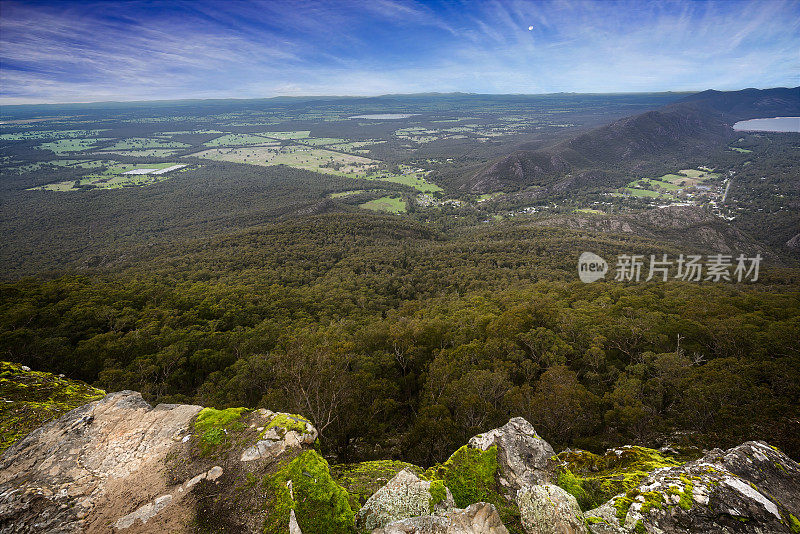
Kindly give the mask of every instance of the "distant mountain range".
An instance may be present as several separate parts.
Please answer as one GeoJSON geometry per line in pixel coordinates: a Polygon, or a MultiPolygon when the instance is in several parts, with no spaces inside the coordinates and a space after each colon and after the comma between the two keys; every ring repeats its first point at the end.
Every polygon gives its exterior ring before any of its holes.
{"type": "Polygon", "coordinates": [[[590,185],[613,185],[616,178],[625,173],[640,171],[644,168],[680,157],[686,159],[704,154],[731,141],[737,135],[731,125],[742,120],[788,115],[800,115],[800,87],[795,88],[751,89],[729,92],[708,90],[684,98],[677,102],[658,109],[618,120],[610,124],[589,131],[550,147],[534,150],[518,150],[491,162],[469,176],[461,186],[462,190],[483,193],[500,190],[522,189],[529,186],[544,186],[562,188],[590,185]]]}

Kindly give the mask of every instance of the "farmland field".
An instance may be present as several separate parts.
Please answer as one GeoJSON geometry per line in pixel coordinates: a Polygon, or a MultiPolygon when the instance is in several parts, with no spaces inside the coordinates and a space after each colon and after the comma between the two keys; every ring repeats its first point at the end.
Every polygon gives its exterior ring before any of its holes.
{"type": "Polygon", "coordinates": [[[111,146],[105,148],[104,150],[112,151],[119,150],[131,150],[154,149],[179,148],[185,148],[190,146],[190,145],[173,141],[166,141],[161,139],[147,138],[130,138],[119,141],[111,146]]]}
{"type": "Polygon", "coordinates": [[[83,151],[95,147],[98,142],[106,140],[102,138],[71,138],[69,139],[60,139],[56,141],[46,143],[39,145],[39,148],[43,150],[48,150],[58,154],[62,154],[70,152],[74,152],[83,151]]]}
{"type": "Polygon", "coordinates": [[[205,143],[206,146],[232,146],[253,145],[276,144],[273,140],[262,135],[240,134],[229,134],[214,139],[205,143]]]}
{"type": "Polygon", "coordinates": [[[370,171],[374,171],[379,162],[359,156],[340,153],[327,150],[299,145],[291,145],[282,147],[272,146],[259,146],[244,148],[221,148],[208,150],[190,155],[199,158],[267,166],[272,165],[286,165],[303,169],[349,177],[366,178],[370,171]]]}
{"type": "Polygon", "coordinates": [[[172,177],[177,170],[162,174],[125,174],[131,171],[142,170],[156,170],[165,169],[178,165],[174,163],[155,163],[144,165],[125,164],[112,161],[108,161],[103,171],[86,175],[78,179],[59,182],[37,187],[31,189],[51,191],[78,191],[86,189],[117,189],[127,187],[146,185],[166,180],[172,177]]]}
{"type": "Polygon", "coordinates": [[[376,211],[381,211],[393,213],[403,213],[407,210],[406,203],[400,198],[385,196],[375,200],[369,201],[360,205],[361,208],[376,211]]]}

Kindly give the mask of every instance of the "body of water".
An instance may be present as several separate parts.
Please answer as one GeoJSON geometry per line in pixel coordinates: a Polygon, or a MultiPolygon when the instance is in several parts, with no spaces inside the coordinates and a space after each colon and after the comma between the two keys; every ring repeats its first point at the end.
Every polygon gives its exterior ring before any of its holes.
{"type": "Polygon", "coordinates": [[[733,125],[733,129],[739,131],[757,131],[780,132],[800,132],[800,117],[777,117],[773,118],[754,119],[737,122],[733,125]]]}
{"type": "Polygon", "coordinates": [[[417,114],[390,114],[369,114],[353,116],[349,117],[351,119],[402,119],[411,117],[417,114]]]}

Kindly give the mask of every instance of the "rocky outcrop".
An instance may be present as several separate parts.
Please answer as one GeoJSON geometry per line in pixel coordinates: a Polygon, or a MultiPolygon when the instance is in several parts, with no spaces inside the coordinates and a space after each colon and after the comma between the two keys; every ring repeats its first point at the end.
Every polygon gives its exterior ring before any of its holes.
{"type": "MultiPolygon", "coordinates": [[[[205,514],[208,496],[230,491],[235,481],[251,477],[268,481],[278,467],[308,448],[316,437],[316,431],[310,423],[293,415],[241,409],[217,410],[190,405],[159,405],[153,408],[136,392],[122,391],[85,405],[34,431],[5,452],[0,461],[0,531],[9,533],[136,532],[188,532],[195,518],[235,525],[239,532],[262,532],[263,516],[249,518],[243,507],[233,507],[226,513],[205,514]],[[255,447],[259,454],[247,453],[255,447]]],[[[244,489],[236,496],[244,504],[265,507],[263,491],[244,489]]],[[[289,513],[287,508],[280,517],[288,527],[289,513]]]]}
{"type": "Polygon", "coordinates": [[[356,514],[356,527],[363,530],[373,530],[387,525],[393,522],[417,516],[442,515],[455,506],[450,490],[443,486],[441,482],[431,482],[419,479],[412,471],[404,469],[368,499],[364,505],[356,514]]]}
{"type": "MultiPolygon", "coordinates": [[[[135,511],[145,502],[160,510],[175,503],[165,498],[166,483],[154,483],[166,455],[174,445],[190,432],[190,422],[202,408],[189,405],[163,405],[153,408],[142,399],[140,394],[130,391],[122,391],[71,411],[59,419],[36,430],[7,451],[0,462],[0,526],[11,532],[40,532],[44,530],[74,532],[96,528],[101,524],[116,523],[118,519],[135,511]],[[156,490],[148,494],[144,488],[156,490]]],[[[152,516],[143,511],[140,516],[145,521],[152,516]]]]}
{"type": "Polygon", "coordinates": [[[476,436],[444,462],[425,470],[402,462],[382,461],[339,467],[334,477],[326,460],[314,448],[317,431],[303,416],[242,408],[215,409],[189,405],[148,405],[137,392],[123,391],[86,404],[35,430],[6,451],[0,460],[0,533],[68,533],[229,532],[279,534],[360,532],[454,534],[523,532],[532,533],[583,533],[587,527],[593,534],[707,532],[800,533],[800,465],[764,442],[748,442],[727,451],[715,450],[684,465],[651,449],[627,446],[611,449],[601,456],[584,451],[563,451],[554,461],[552,449],[523,418],[514,418],[502,427],[476,436]],[[605,502],[582,516],[578,504],[605,502]],[[556,468],[560,487],[551,485],[556,468]],[[608,501],[607,491],[618,493],[608,501]]]}
{"type": "Polygon", "coordinates": [[[373,530],[373,534],[508,534],[508,530],[503,524],[495,507],[491,504],[482,502],[473,504],[464,509],[453,509],[446,512],[442,516],[428,515],[415,517],[389,523],[384,527],[373,530]]]}
{"type": "Polygon", "coordinates": [[[727,451],[715,450],[708,453],[702,458],[684,465],[657,469],[644,479],[637,487],[617,496],[598,508],[585,512],[593,534],[620,532],[744,532],[797,532],[800,528],[797,518],[800,512],[800,466],[781,452],[762,442],[748,442],[727,451]]]}
{"type": "Polygon", "coordinates": [[[528,534],[587,534],[584,517],[575,498],[563,489],[557,486],[544,484],[546,485],[525,486],[517,492],[516,501],[519,508],[523,526],[528,534]]]}
{"type": "Polygon", "coordinates": [[[553,458],[555,453],[552,447],[537,434],[533,426],[526,419],[519,417],[514,417],[506,425],[475,436],[469,440],[469,447],[485,451],[496,444],[501,477],[500,483],[506,488],[510,498],[523,486],[551,483],[554,479],[555,465],[553,458]]]}
{"type": "Polygon", "coordinates": [[[103,397],[106,393],[85,383],[50,373],[32,370],[28,367],[17,363],[0,361],[0,454],[15,442],[46,423],[78,407],[103,397]]]}
{"type": "Polygon", "coordinates": [[[243,451],[240,460],[246,462],[267,458],[277,457],[289,448],[295,448],[303,446],[311,446],[318,437],[318,432],[308,421],[300,417],[289,414],[275,414],[268,410],[263,410],[263,415],[271,418],[268,428],[261,427],[256,429],[260,432],[258,441],[243,451]]]}

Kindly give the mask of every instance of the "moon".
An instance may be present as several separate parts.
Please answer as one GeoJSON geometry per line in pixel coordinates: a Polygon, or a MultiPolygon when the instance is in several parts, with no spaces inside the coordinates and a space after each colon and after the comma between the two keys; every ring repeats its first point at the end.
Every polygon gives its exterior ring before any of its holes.
{"type": "Polygon", "coordinates": [[[532,31],[534,28],[534,26],[529,26],[528,29],[530,31],[532,31]]]}

